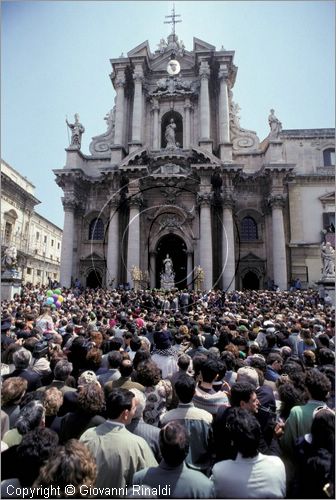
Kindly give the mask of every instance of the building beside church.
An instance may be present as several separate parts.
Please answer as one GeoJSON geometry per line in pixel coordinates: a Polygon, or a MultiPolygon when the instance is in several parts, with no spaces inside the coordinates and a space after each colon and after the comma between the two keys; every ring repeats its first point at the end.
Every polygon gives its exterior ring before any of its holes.
{"type": "Polygon", "coordinates": [[[166,40],[162,39],[156,51],[152,52],[147,41],[129,51],[127,55],[111,60],[112,72],[110,76],[115,93],[115,104],[106,117],[107,131],[92,138],[89,156],[81,152],[81,139],[84,129],[77,114],[74,123],[69,124],[72,134],[71,144],[66,150],[65,167],[54,170],[57,184],[63,189],[64,227],[61,263],[61,285],[68,286],[77,278],[86,286],[114,287],[127,283],[133,288],[132,268],[140,268],[143,278],[142,286],[159,287],[163,262],[167,254],[172,258],[176,287],[181,288],[194,288],[195,270],[201,266],[204,275],[203,289],[218,288],[225,290],[266,288],[273,283],[286,290],[290,281],[299,277],[304,287],[313,286],[321,276],[321,259],[320,248],[324,228],[333,231],[335,198],[334,179],[335,152],[334,129],[285,130],[272,109],[269,116],[270,134],[261,142],[256,133],[240,126],[239,107],[234,101],[233,91],[238,70],[234,63],[234,51],[217,48],[195,37],[192,50],[187,50],[174,31],[166,40]]]}
{"type": "Polygon", "coordinates": [[[41,202],[35,196],[35,186],[5,161],[1,160],[1,256],[7,248],[14,246],[17,252],[18,269],[24,283],[30,282],[35,285],[39,283],[47,286],[50,281],[60,281],[60,264],[62,237],[63,230],[35,211],[35,207],[41,202]]]}

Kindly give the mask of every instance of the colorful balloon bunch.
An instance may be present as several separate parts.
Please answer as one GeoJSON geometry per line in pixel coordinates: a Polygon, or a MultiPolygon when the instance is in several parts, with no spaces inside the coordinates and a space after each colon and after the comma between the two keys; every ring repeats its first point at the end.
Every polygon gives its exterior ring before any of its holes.
{"type": "Polygon", "coordinates": [[[52,310],[53,309],[57,308],[58,310],[62,305],[63,300],[64,302],[64,297],[60,294],[62,293],[60,289],[58,288],[54,290],[49,289],[46,294],[47,296],[45,303],[47,305],[51,306],[52,310]]]}

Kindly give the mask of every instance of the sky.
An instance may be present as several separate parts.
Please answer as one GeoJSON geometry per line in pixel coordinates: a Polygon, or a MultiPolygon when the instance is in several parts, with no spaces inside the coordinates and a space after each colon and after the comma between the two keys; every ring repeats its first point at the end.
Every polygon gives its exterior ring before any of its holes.
{"type": "MultiPolygon", "coordinates": [[[[153,53],[161,39],[170,35],[171,26],[164,23],[166,15],[170,15],[174,3],[167,1],[78,1],[1,1],[1,158],[26,177],[36,186],[36,196],[42,203],[36,207],[36,211],[58,226],[63,228],[62,190],[56,185],[53,169],[64,168],[66,156],[65,149],[69,143],[65,117],[72,123],[74,114],[78,112],[85,131],[82,140],[82,152],[87,155],[92,137],[106,132],[105,114],[113,107],[115,94],[109,75],[111,71],[110,58],[117,58],[147,40],[153,53]]],[[[269,134],[268,115],[272,107],[285,129],[335,127],[335,5],[333,1],[175,1],[175,10],[183,22],[176,24],[176,33],[188,50],[192,50],[194,36],[217,47],[235,51],[234,63],[239,67],[233,93],[234,101],[240,105],[241,127],[256,131],[261,141],[269,134]]]]}

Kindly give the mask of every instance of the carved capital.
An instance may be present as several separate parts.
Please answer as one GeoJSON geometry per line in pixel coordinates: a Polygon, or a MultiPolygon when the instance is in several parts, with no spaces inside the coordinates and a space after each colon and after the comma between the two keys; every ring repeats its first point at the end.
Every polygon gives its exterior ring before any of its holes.
{"type": "Polygon", "coordinates": [[[130,208],[140,208],[143,204],[143,198],[141,193],[138,193],[138,194],[130,196],[128,199],[129,204],[130,208]]]}
{"type": "Polygon", "coordinates": [[[117,208],[118,208],[120,201],[120,195],[118,194],[113,194],[110,199],[109,201],[109,205],[110,209],[115,210],[117,208]]]}
{"type": "Polygon", "coordinates": [[[226,63],[225,65],[221,65],[218,75],[218,78],[221,80],[226,80],[228,76],[228,69],[226,63]]]}
{"type": "Polygon", "coordinates": [[[135,83],[142,83],[144,81],[144,77],[142,72],[138,71],[133,74],[133,79],[135,83]]]}
{"type": "Polygon", "coordinates": [[[197,196],[197,202],[199,206],[210,206],[213,200],[213,192],[206,192],[202,193],[198,193],[197,196]]]}
{"type": "Polygon", "coordinates": [[[221,201],[223,208],[225,208],[233,210],[235,205],[235,200],[232,194],[222,194],[221,197],[221,201]]]}
{"type": "Polygon", "coordinates": [[[62,203],[65,211],[74,211],[77,206],[77,201],[73,194],[69,196],[63,197],[62,198],[62,203]]]}
{"type": "Polygon", "coordinates": [[[210,76],[210,70],[209,66],[207,62],[202,62],[200,66],[199,73],[201,80],[208,80],[210,76]]]}
{"type": "Polygon", "coordinates": [[[122,88],[124,88],[125,84],[125,78],[121,76],[118,76],[115,81],[115,86],[117,89],[122,88]]]}
{"type": "Polygon", "coordinates": [[[273,195],[269,196],[267,201],[271,208],[278,208],[283,209],[283,206],[284,208],[286,201],[286,197],[283,195],[279,194],[277,195],[273,195]]]}

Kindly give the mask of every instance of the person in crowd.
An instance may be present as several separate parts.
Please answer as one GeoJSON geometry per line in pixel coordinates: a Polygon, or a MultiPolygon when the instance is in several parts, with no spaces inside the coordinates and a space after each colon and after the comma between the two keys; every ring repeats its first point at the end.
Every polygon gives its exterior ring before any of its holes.
{"type": "Polygon", "coordinates": [[[70,439],[79,439],[82,434],[88,429],[99,425],[105,422],[103,415],[105,411],[105,399],[103,390],[97,381],[79,386],[77,397],[75,410],[66,414],[61,418],[59,433],[61,443],[64,443],[70,439]]]}
{"type": "Polygon", "coordinates": [[[199,408],[207,411],[213,415],[216,415],[219,407],[224,405],[229,406],[228,394],[224,391],[216,391],[213,387],[213,383],[219,374],[220,370],[218,361],[209,356],[208,356],[201,365],[200,369],[201,381],[196,387],[195,393],[193,397],[193,402],[196,408],[199,408]]]}
{"type": "Polygon", "coordinates": [[[58,416],[58,413],[63,403],[63,395],[61,391],[55,387],[51,387],[43,392],[43,403],[45,410],[45,426],[53,430],[59,435],[61,421],[61,417],[58,416]]]}
{"type": "Polygon", "coordinates": [[[145,440],[149,445],[158,463],[161,461],[161,454],[159,446],[159,428],[153,425],[148,424],[144,421],[143,417],[143,413],[145,409],[146,405],[146,398],[143,392],[135,388],[129,389],[134,395],[136,399],[136,410],[134,415],[131,421],[127,426],[127,430],[145,439],[145,440]]]}
{"type": "Polygon", "coordinates": [[[140,364],[137,371],[137,377],[138,383],[145,387],[144,392],[146,396],[146,406],[143,415],[144,421],[149,424],[158,426],[161,415],[165,413],[170,406],[172,399],[172,387],[170,381],[161,379],[160,370],[156,363],[152,361],[140,364]]]}
{"type": "Polygon", "coordinates": [[[267,366],[265,374],[265,380],[269,381],[274,382],[279,378],[283,363],[283,360],[280,354],[274,352],[270,352],[267,357],[266,362],[267,360],[267,366]]]}
{"type": "Polygon", "coordinates": [[[43,405],[40,401],[36,400],[32,400],[24,406],[21,410],[18,418],[16,422],[16,426],[8,431],[3,437],[3,441],[10,447],[18,444],[22,441],[22,437],[27,433],[32,430],[36,428],[45,426],[45,410],[43,405]]]}
{"type": "Polygon", "coordinates": [[[210,469],[213,445],[212,440],[212,424],[213,418],[212,414],[205,410],[195,407],[192,401],[195,394],[196,386],[195,380],[187,374],[183,374],[175,381],[175,391],[179,401],[177,408],[169,411],[161,416],[159,425],[163,426],[169,422],[174,421],[178,421],[186,427],[189,435],[189,451],[185,461],[190,468],[209,474],[210,469]]]}
{"type": "Polygon", "coordinates": [[[280,457],[265,455],[259,452],[259,446],[261,434],[260,425],[255,417],[249,410],[241,408],[234,408],[231,414],[229,424],[232,430],[231,435],[233,443],[237,450],[237,456],[235,460],[230,459],[221,461],[215,464],[212,470],[212,479],[214,483],[217,498],[285,498],[286,494],[286,478],[285,467],[280,457]]]}
{"type": "MultiPolygon", "coordinates": [[[[107,421],[93,428],[86,430],[80,439],[89,449],[96,458],[97,468],[96,487],[120,488],[124,489],[127,485],[131,483],[134,473],[144,468],[157,465],[155,458],[149,446],[143,438],[128,431],[125,426],[132,420],[136,410],[136,399],[133,393],[124,388],[118,388],[111,391],[106,398],[106,411],[107,421]]],[[[114,496],[123,496],[119,494],[114,496]]]]}
{"type": "Polygon", "coordinates": [[[136,382],[132,380],[133,369],[133,365],[131,360],[128,358],[122,360],[118,369],[120,373],[120,377],[118,379],[107,382],[104,386],[105,394],[107,394],[112,390],[118,388],[122,388],[130,390],[132,388],[136,388],[141,391],[144,391],[145,389],[141,382],[138,381],[136,382]]]}
{"type": "Polygon", "coordinates": [[[107,382],[118,380],[121,376],[120,371],[118,370],[121,364],[122,360],[122,354],[118,351],[110,351],[107,356],[108,366],[106,369],[100,368],[96,373],[99,382],[103,388],[107,382]]]}
{"type": "Polygon", "coordinates": [[[13,377],[20,377],[27,380],[27,392],[33,391],[37,389],[42,386],[41,378],[38,374],[31,370],[30,365],[32,361],[32,354],[26,348],[22,348],[13,353],[13,362],[15,366],[15,370],[11,373],[7,375],[3,376],[3,380],[13,377]]]}
{"type": "Polygon", "coordinates": [[[152,466],[141,470],[134,474],[132,484],[140,487],[145,486],[157,489],[165,485],[169,485],[169,491],[167,490],[167,497],[172,498],[214,498],[214,492],[213,483],[203,474],[197,471],[188,468],[184,462],[188,454],[189,448],[189,440],[186,428],[179,422],[173,421],[166,424],[160,431],[160,448],[163,459],[157,467],[152,466]]]}
{"type": "Polygon", "coordinates": [[[55,449],[53,453],[41,468],[38,476],[33,485],[34,488],[42,487],[52,491],[51,487],[59,486],[60,491],[60,498],[84,498],[90,495],[89,491],[95,483],[97,475],[97,467],[93,455],[84,444],[74,439],[70,439],[64,446],[60,446],[55,449]],[[69,491],[68,485],[72,485],[72,489],[69,491]]]}
{"type": "Polygon", "coordinates": [[[16,422],[20,413],[20,404],[23,397],[26,392],[28,384],[27,380],[20,377],[11,377],[4,381],[1,387],[1,407],[4,412],[8,415],[9,419],[9,427],[11,428],[15,427],[16,422]]]}
{"type": "MultiPolygon", "coordinates": [[[[1,473],[2,481],[16,478],[19,482],[20,487],[31,487],[38,475],[41,467],[48,459],[58,445],[59,440],[56,432],[48,428],[42,427],[38,427],[28,432],[23,436],[20,444],[11,447],[1,454],[1,473]]],[[[8,482],[2,486],[2,494],[7,493],[6,488],[12,482],[8,482]]]]}

